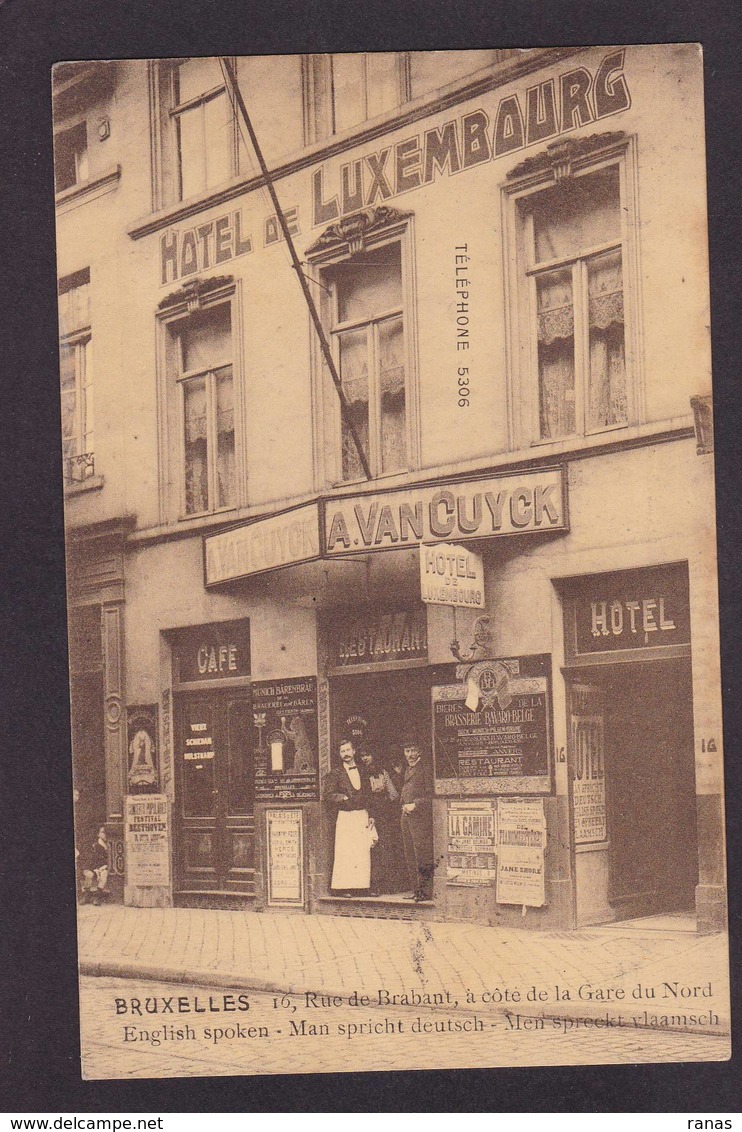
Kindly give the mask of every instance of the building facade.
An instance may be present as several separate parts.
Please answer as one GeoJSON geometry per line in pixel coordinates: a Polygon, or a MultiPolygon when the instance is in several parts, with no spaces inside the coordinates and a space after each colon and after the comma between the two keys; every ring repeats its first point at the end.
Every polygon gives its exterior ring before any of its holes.
{"type": "Polygon", "coordinates": [[[725,923],[722,749],[716,571],[701,56],[694,45],[249,58],[172,60],[63,64],[54,71],[63,434],[68,539],[73,748],[79,824],[108,824],[115,897],[133,905],[191,904],[387,916],[421,914],[402,901],[395,813],[385,814],[390,864],[380,896],[345,898],[330,892],[335,818],[321,796],[342,735],[369,746],[391,773],[406,737],[415,736],[433,773],[434,893],[426,917],[560,929],[671,912],[693,913],[702,932],[725,923]],[[343,389],[341,402],[235,96],[233,73],[259,142],[343,389]]]}

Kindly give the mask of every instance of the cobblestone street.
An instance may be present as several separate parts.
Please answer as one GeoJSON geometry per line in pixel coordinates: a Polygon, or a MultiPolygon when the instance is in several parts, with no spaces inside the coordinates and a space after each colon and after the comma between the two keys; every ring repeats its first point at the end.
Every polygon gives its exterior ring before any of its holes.
{"type": "Polygon", "coordinates": [[[489,1006],[475,1013],[443,1007],[362,1008],[344,1005],[308,1005],[303,995],[284,1000],[269,992],[248,991],[249,1011],[212,1012],[214,1006],[223,1005],[224,988],[110,978],[85,977],[81,980],[82,1074],[89,1079],[337,1072],[341,1065],[348,1071],[582,1064],[719,1061],[729,1058],[730,1048],[728,1038],[660,1032],[632,1027],[567,1027],[565,1019],[541,1020],[529,1017],[507,1016],[489,1006]],[[146,996],[162,1008],[164,1000],[184,999],[206,1013],[132,1015],[130,1000],[146,996]],[[116,999],[125,1000],[127,1013],[117,1014],[116,999]]]}

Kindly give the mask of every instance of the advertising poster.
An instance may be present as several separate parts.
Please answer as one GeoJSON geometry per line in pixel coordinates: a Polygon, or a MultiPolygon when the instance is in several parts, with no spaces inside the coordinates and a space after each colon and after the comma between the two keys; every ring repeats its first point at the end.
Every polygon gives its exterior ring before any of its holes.
{"type": "Polygon", "coordinates": [[[255,795],[258,800],[287,800],[314,799],[317,795],[318,771],[317,744],[317,709],[316,676],[267,682],[255,681],[251,688],[255,742],[255,795]]]}

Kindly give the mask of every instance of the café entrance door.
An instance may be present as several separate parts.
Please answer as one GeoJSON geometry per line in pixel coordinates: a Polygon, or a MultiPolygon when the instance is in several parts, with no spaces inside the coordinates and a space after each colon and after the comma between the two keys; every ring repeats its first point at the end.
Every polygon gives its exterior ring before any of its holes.
{"type": "Polygon", "coordinates": [[[176,894],[253,895],[255,888],[254,861],[254,776],[252,762],[252,711],[249,687],[227,691],[206,689],[198,692],[181,693],[176,699],[175,730],[178,777],[176,867],[176,894]]]}

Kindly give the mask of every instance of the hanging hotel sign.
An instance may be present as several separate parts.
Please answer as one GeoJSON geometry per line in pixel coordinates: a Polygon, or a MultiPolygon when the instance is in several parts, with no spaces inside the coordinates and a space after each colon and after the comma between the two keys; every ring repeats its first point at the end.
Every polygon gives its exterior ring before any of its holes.
{"type": "Polygon", "coordinates": [[[351,670],[355,672],[423,663],[427,661],[427,615],[424,607],[396,612],[381,613],[374,608],[361,613],[349,612],[331,619],[328,624],[329,659],[328,668],[336,671],[351,670]]]}
{"type": "Polygon", "coordinates": [[[421,545],[419,555],[421,598],[424,603],[470,608],[484,608],[484,570],[482,557],[470,550],[453,544],[440,543],[432,547],[421,545]]]}
{"type": "Polygon", "coordinates": [[[289,565],[316,559],[320,556],[319,509],[316,502],[251,522],[204,539],[205,581],[206,586],[246,577],[289,565]]]}
{"type": "Polygon", "coordinates": [[[324,556],[329,557],[455,541],[567,530],[567,518],[562,468],[549,468],[535,471],[513,473],[466,481],[459,481],[375,494],[337,498],[324,501],[325,527],[324,556]]]}

